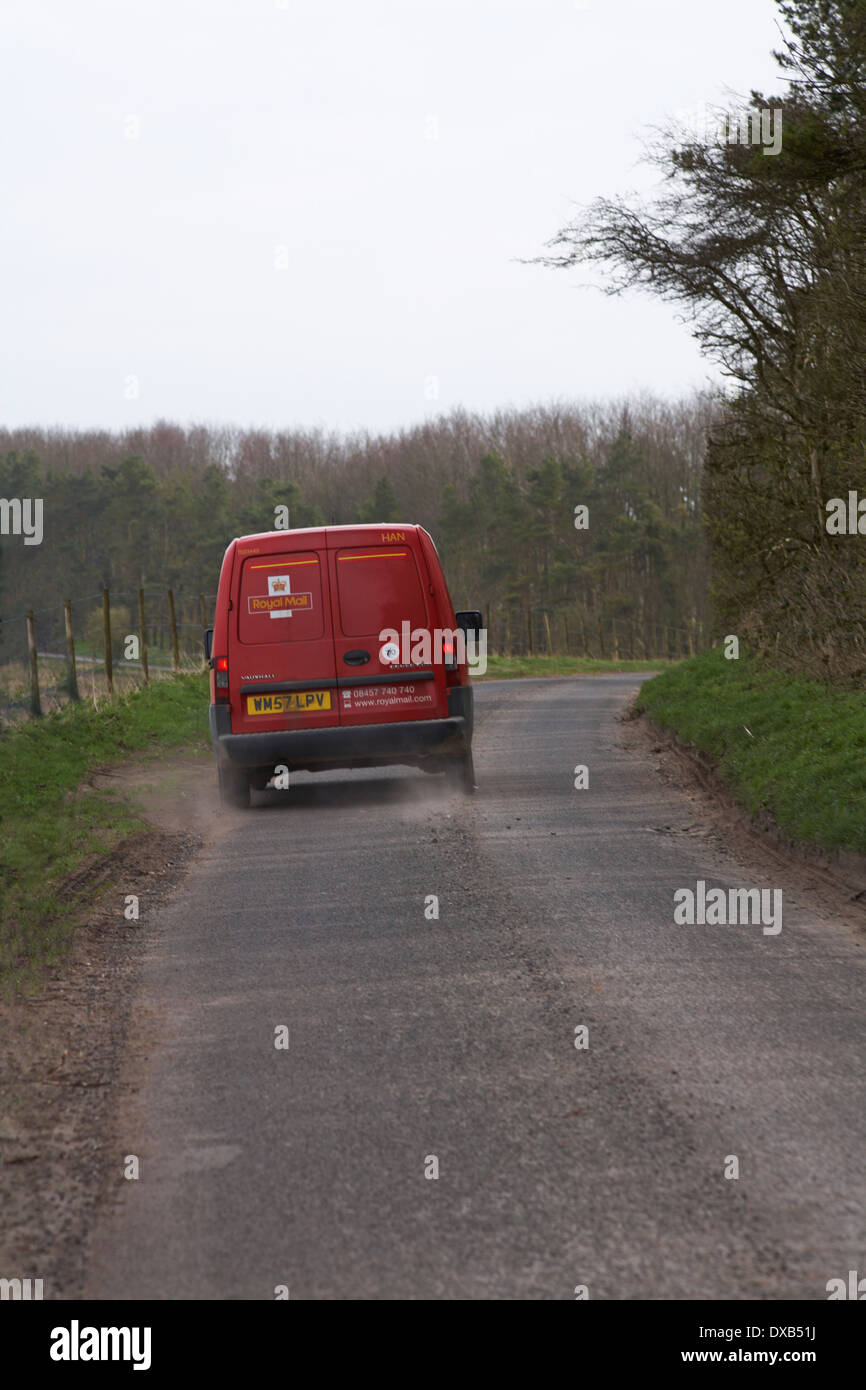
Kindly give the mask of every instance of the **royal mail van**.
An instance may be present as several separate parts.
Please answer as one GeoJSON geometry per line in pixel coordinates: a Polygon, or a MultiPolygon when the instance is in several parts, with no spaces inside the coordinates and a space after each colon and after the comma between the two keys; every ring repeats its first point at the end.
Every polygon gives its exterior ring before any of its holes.
{"type": "Polygon", "coordinates": [[[270,532],[233,539],[226,550],[219,580],[214,625],[204,639],[210,670],[210,726],[223,804],[247,806],[251,791],[294,771],[406,764],[449,773],[467,793],[475,789],[472,755],[473,706],[464,639],[477,640],[483,617],[476,611],[455,614],[433,540],[421,526],[408,524],[373,524],[270,532]]]}

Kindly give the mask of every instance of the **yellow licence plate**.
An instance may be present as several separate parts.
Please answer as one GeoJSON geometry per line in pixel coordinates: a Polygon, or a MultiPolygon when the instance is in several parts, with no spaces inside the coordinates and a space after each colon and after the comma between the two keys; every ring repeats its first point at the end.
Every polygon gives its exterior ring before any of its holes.
{"type": "Polygon", "coordinates": [[[247,714],[252,715],[269,715],[292,712],[315,712],[331,709],[331,695],[329,691],[310,691],[268,695],[247,696],[247,714]]]}

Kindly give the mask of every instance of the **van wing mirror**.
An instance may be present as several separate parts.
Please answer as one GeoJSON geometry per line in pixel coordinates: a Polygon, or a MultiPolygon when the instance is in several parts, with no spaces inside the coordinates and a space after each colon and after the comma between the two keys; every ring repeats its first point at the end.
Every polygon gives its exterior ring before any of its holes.
{"type": "Polygon", "coordinates": [[[209,662],[211,658],[214,628],[209,628],[204,630],[203,640],[205,660],[209,662]]]}
{"type": "Polygon", "coordinates": [[[471,637],[476,643],[480,640],[479,634],[484,625],[483,613],[477,610],[456,611],[455,616],[458,629],[462,630],[467,637],[471,637]]]}

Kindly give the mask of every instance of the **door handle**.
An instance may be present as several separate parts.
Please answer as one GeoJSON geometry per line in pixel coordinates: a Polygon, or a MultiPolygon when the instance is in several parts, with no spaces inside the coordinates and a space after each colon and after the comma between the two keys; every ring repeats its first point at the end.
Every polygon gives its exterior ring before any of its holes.
{"type": "Polygon", "coordinates": [[[346,664],[355,665],[366,664],[370,659],[370,652],[360,649],[355,649],[344,653],[343,659],[346,664]]]}

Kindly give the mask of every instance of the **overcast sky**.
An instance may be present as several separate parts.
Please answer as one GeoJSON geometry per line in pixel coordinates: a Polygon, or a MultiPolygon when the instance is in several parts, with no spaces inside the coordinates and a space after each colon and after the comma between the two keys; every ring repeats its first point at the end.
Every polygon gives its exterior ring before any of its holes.
{"type": "Polygon", "coordinates": [[[673,308],[638,295],[613,300],[587,287],[588,273],[521,264],[593,197],[647,187],[653,176],[639,165],[645,126],[755,88],[781,90],[769,52],[780,43],[773,0],[307,0],[2,0],[2,303],[0,423],[117,427],[156,420],[380,430],[410,424],[459,404],[476,411],[561,398],[609,397],[644,389],[675,396],[714,377],[673,308]]]}

